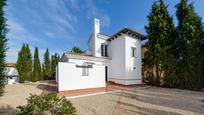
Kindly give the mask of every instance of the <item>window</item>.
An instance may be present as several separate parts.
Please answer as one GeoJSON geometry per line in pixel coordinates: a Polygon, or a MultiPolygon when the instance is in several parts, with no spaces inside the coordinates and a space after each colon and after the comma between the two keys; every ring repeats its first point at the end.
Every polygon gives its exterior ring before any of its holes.
{"type": "Polygon", "coordinates": [[[82,76],[89,76],[89,68],[82,68],[82,76]]]}
{"type": "Polygon", "coordinates": [[[101,56],[106,56],[107,58],[108,54],[108,50],[107,52],[108,49],[108,46],[104,44],[102,44],[101,47],[101,56]]]}
{"type": "Polygon", "coordinates": [[[77,68],[82,68],[82,76],[89,76],[89,69],[92,68],[93,68],[93,66],[87,63],[83,63],[83,65],[76,65],[77,68]]]}
{"type": "Polygon", "coordinates": [[[105,56],[107,57],[108,56],[107,53],[107,45],[105,45],[105,56]]]}
{"type": "Polygon", "coordinates": [[[82,76],[89,76],[89,68],[87,63],[84,63],[83,65],[84,67],[82,69],[82,76]]]}
{"type": "Polygon", "coordinates": [[[136,48],[132,47],[131,50],[131,55],[132,57],[136,57],[136,48]]]}
{"type": "Polygon", "coordinates": [[[104,49],[104,45],[101,45],[101,56],[105,56],[103,55],[104,49]]]}

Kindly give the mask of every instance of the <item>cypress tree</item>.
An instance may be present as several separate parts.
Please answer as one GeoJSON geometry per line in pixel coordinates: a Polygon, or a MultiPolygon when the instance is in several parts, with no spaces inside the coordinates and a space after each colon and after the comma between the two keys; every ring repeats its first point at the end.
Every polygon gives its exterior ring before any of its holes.
{"type": "Polygon", "coordinates": [[[204,28],[203,26],[202,38],[201,47],[200,48],[200,52],[202,60],[201,63],[202,63],[201,67],[202,75],[202,86],[204,89],[204,28]]]}
{"type": "Polygon", "coordinates": [[[165,77],[169,76],[169,73],[172,73],[169,70],[171,66],[172,65],[168,65],[174,60],[171,59],[173,56],[169,54],[173,53],[172,47],[172,43],[174,40],[173,35],[174,37],[175,28],[173,23],[173,19],[169,14],[167,8],[168,7],[164,4],[163,0],[158,1],[160,2],[154,2],[150,13],[148,16],[149,25],[145,27],[146,31],[147,32],[149,41],[148,40],[147,48],[148,50],[145,55],[146,59],[145,58],[144,64],[148,82],[154,85],[158,85],[157,86],[161,85],[161,77],[165,77]],[[164,72],[164,74],[161,73],[164,72]]]}
{"type": "Polygon", "coordinates": [[[44,58],[43,71],[43,75],[45,80],[46,80],[50,79],[51,75],[51,65],[50,60],[49,51],[47,47],[45,54],[44,53],[44,58]]]}
{"type": "Polygon", "coordinates": [[[169,87],[173,87],[172,83],[177,81],[177,79],[175,77],[175,72],[174,68],[176,67],[175,50],[175,38],[176,40],[175,33],[175,27],[173,22],[173,18],[169,13],[167,7],[164,2],[165,1],[161,0],[159,2],[159,9],[160,14],[159,17],[159,21],[158,25],[160,32],[159,30],[158,42],[157,40],[158,47],[157,45],[159,63],[160,73],[160,81],[162,77],[162,85],[168,86],[169,87]]]}
{"type": "Polygon", "coordinates": [[[145,54],[144,64],[144,68],[145,82],[149,84],[155,85],[155,77],[156,79],[154,72],[155,65],[157,64],[156,62],[158,58],[157,57],[157,52],[156,48],[157,38],[155,38],[156,35],[157,37],[159,33],[158,32],[159,28],[157,27],[157,23],[159,12],[159,5],[155,2],[154,1],[151,9],[151,11],[147,17],[148,19],[149,24],[145,28],[148,35],[148,41],[147,46],[146,44],[148,50],[145,54]]]}
{"type": "Polygon", "coordinates": [[[17,60],[16,67],[20,76],[19,81],[21,83],[23,83],[26,79],[25,70],[25,66],[24,65],[26,64],[24,60],[25,60],[25,51],[26,47],[25,44],[23,44],[21,49],[18,54],[18,59],[17,60]]]}
{"type": "Polygon", "coordinates": [[[31,81],[32,69],[32,58],[30,50],[28,44],[23,44],[22,48],[21,49],[18,54],[18,57],[16,67],[20,76],[19,82],[22,83],[26,80],[27,80],[31,81]]]}
{"type": "Polygon", "coordinates": [[[4,69],[5,61],[6,53],[5,55],[7,47],[6,44],[7,40],[5,36],[6,36],[6,31],[7,31],[6,27],[4,11],[4,7],[6,4],[6,0],[1,0],[0,3],[0,96],[3,95],[4,90],[2,89],[4,89],[5,79],[4,69]]]}
{"type": "Polygon", "coordinates": [[[26,59],[25,62],[26,60],[26,65],[23,65],[27,67],[25,69],[26,71],[26,75],[27,79],[26,80],[32,81],[31,77],[32,79],[32,56],[31,51],[28,44],[26,44],[26,50],[25,51],[26,55],[26,59]]]}
{"type": "Polygon", "coordinates": [[[177,42],[177,46],[179,53],[177,54],[179,54],[177,58],[179,63],[178,63],[177,67],[179,67],[179,69],[177,73],[180,78],[180,88],[195,89],[200,89],[202,85],[201,78],[202,80],[201,61],[200,48],[202,41],[202,37],[203,27],[201,19],[195,12],[193,4],[188,4],[188,0],[180,0],[180,3],[176,5],[177,11],[176,10],[176,15],[178,20],[177,33],[177,38],[178,38],[177,42]]]}
{"type": "Polygon", "coordinates": [[[59,61],[59,56],[56,52],[55,54],[51,56],[51,74],[52,72],[51,77],[52,75],[51,79],[54,79],[55,77],[56,70],[55,70],[57,65],[59,61]]]}
{"type": "Polygon", "coordinates": [[[35,81],[42,80],[41,75],[41,66],[39,57],[38,48],[36,47],[35,46],[34,59],[33,72],[32,77],[32,81],[35,81]]]}

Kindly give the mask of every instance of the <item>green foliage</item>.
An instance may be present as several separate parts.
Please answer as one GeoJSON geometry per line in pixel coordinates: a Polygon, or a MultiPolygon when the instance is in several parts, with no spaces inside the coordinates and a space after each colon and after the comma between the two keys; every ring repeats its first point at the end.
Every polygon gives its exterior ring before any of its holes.
{"type": "Polygon", "coordinates": [[[202,88],[204,81],[203,75],[204,77],[202,65],[203,61],[203,50],[204,50],[203,46],[204,36],[203,25],[200,18],[194,10],[193,4],[188,4],[187,0],[181,0],[176,6],[177,9],[176,14],[178,21],[178,25],[175,30],[173,22],[173,18],[169,14],[166,6],[163,1],[164,0],[159,0],[159,2],[153,2],[152,9],[148,17],[149,24],[146,28],[149,40],[147,46],[148,51],[146,52],[144,62],[144,68],[143,75],[146,77],[145,82],[154,85],[160,85],[168,87],[173,87],[189,89],[198,90],[202,88]]]}
{"type": "Polygon", "coordinates": [[[60,60],[59,56],[60,57],[56,52],[55,54],[51,56],[51,79],[55,79],[56,67],[58,63],[60,60]]]}
{"type": "Polygon", "coordinates": [[[31,81],[32,71],[32,58],[31,53],[29,47],[29,45],[27,44],[23,44],[23,45],[19,53],[18,52],[18,57],[16,67],[19,73],[20,77],[19,82],[22,83],[26,80],[27,80],[31,81]]]}
{"type": "Polygon", "coordinates": [[[32,81],[34,81],[34,82],[39,80],[43,80],[41,74],[41,66],[39,56],[38,49],[39,48],[35,47],[34,57],[34,61],[33,70],[32,81]]]}
{"type": "Polygon", "coordinates": [[[78,53],[83,53],[83,52],[79,47],[75,46],[73,47],[71,52],[78,53]]]}
{"type": "Polygon", "coordinates": [[[51,64],[49,51],[47,48],[46,51],[44,55],[44,59],[43,70],[43,76],[44,80],[46,80],[50,79],[51,75],[51,64]]]}
{"type": "Polygon", "coordinates": [[[200,49],[201,52],[200,53],[202,58],[201,61],[202,59],[201,64],[202,78],[202,86],[204,89],[204,26],[203,29],[203,33],[202,31],[203,35],[202,33],[202,39],[200,49]]]}
{"type": "Polygon", "coordinates": [[[177,36],[178,40],[176,41],[177,43],[177,47],[178,51],[177,60],[178,61],[177,70],[180,78],[180,82],[179,87],[182,88],[192,89],[196,90],[201,88],[202,85],[201,80],[202,76],[201,65],[201,61],[200,48],[202,41],[203,27],[201,19],[196,13],[195,11],[192,3],[190,4],[187,3],[187,0],[181,0],[179,4],[176,5],[177,10],[176,13],[178,21],[177,32],[177,36]]]}
{"type": "Polygon", "coordinates": [[[3,95],[4,90],[2,89],[4,89],[5,79],[4,69],[5,61],[7,45],[6,46],[7,41],[6,36],[6,32],[7,32],[4,14],[4,7],[6,4],[6,0],[1,0],[0,3],[0,96],[3,95]]]}
{"type": "Polygon", "coordinates": [[[28,115],[39,114],[43,114],[48,113],[54,115],[75,115],[76,113],[76,111],[71,102],[66,99],[65,97],[59,98],[56,93],[48,93],[50,94],[39,95],[41,96],[31,94],[29,98],[27,98],[27,104],[25,106],[21,106],[17,107],[19,110],[17,114],[18,115],[28,115]]]}
{"type": "Polygon", "coordinates": [[[19,82],[22,83],[26,80],[35,82],[36,81],[43,80],[47,80],[54,79],[55,75],[55,68],[58,63],[59,59],[60,61],[60,57],[59,55],[55,53],[55,54],[51,56],[51,60],[50,61],[49,51],[47,48],[46,51],[44,55],[44,63],[42,64],[42,68],[41,70],[41,65],[39,57],[38,49],[36,46],[34,53],[34,61],[32,66],[32,59],[30,50],[28,44],[23,44],[22,48],[21,49],[18,54],[18,58],[17,62],[16,67],[19,73],[20,77],[19,82]]]}
{"type": "Polygon", "coordinates": [[[170,72],[168,71],[173,66],[169,65],[169,62],[172,61],[173,56],[171,54],[173,50],[172,43],[174,41],[174,37],[175,29],[173,22],[173,18],[169,15],[167,8],[168,7],[164,4],[163,0],[158,1],[160,2],[154,2],[150,13],[148,16],[149,25],[145,27],[148,35],[149,40],[147,46],[146,44],[148,50],[145,55],[144,64],[144,71],[146,76],[145,77],[147,78],[145,82],[147,82],[150,84],[159,86],[163,83],[161,81],[162,79],[160,78],[166,78],[166,76],[168,76],[170,72]]]}

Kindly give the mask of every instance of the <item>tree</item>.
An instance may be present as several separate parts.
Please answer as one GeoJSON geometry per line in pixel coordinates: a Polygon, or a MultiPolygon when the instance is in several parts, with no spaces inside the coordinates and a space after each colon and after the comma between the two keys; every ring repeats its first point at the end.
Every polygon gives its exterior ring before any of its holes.
{"type": "Polygon", "coordinates": [[[3,95],[4,89],[3,91],[5,81],[5,77],[4,70],[5,61],[7,45],[6,46],[7,41],[6,36],[6,32],[7,32],[4,14],[4,7],[6,4],[6,0],[1,0],[0,3],[0,96],[3,95]]]}
{"type": "Polygon", "coordinates": [[[54,79],[55,77],[56,70],[55,70],[60,58],[59,57],[59,56],[56,52],[55,54],[51,56],[51,79],[54,79]]]}
{"type": "Polygon", "coordinates": [[[73,47],[71,52],[78,53],[83,53],[83,51],[77,46],[75,46],[73,47]]]}
{"type": "Polygon", "coordinates": [[[19,73],[20,77],[19,81],[22,83],[26,80],[31,80],[32,70],[32,58],[30,50],[28,44],[23,44],[23,45],[21,49],[18,54],[18,57],[16,66],[19,73]]]}
{"type": "Polygon", "coordinates": [[[22,48],[21,49],[18,54],[18,57],[16,67],[19,73],[20,77],[19,82],[22,83],[26,80],[31,80],[32,72],[32,56],[30,51],[29,46],[28,44],[23,44],[22,48]]]}
{"type": "Polygon", "coordinates": [[[170,59],[174,56],[170,54],[172,53],[172,42],[174,41],[174,37],[175,28],[173,23],[173,19],[169,14],[167,8],[168,7],[164,4],[163,0],[158,1],[160,2],[155,2],[153,3],[151,11],[147,18],[148,18],[149,24],[145,28],[148,35],[149,40],[147,44],[147,48],[148,50],[145,55],[146,58],[144,63],[145,73],[147,80],[146,82],[157,86],[161,85],[161,78],[169,76],[170,71],[169,70],[171,66],[171,65],[168,64],[174,60],[170,59]]]}
{"type": "Polygon", "coordinates": [[[176,10],[176,15],[178,20],[177,33],[177,38],[178,38],[177,42],[177,46],[178,52],[177,59],[178,63],[177,67],[179,67],[178,74],[177,74],[179,78],[180,82],[179,86],[180,88],[195,89],[200,89],[202,85],[202,81],[201,60],[200,49],[202,41],[203,25],[201,19],[196,13],[194,9],[194,7],[192,3],[188,4],[188,0],[180,0],[180,3],[176,5],[177,11],[176,10]]]}
{"type": "Polygon", "coordinates": [[[170,15],[167,8],[168,6],[164,4],[164,2],[163,0],[159,0],[159,13],[160,11],[158,27],[159,27],[159,34],[157,43],[158,47],[157,45],[159,64],[160,72],[159,70],[160,76],[159,74],[160,79],[158,80],[163,81],[159,84],[161,85],[161,83],[165,86],[172,87],[172,85],[169,85],[178,80],[175,77],[175,70],[174,70],[176,66],[175,51],[175,39],[176,41],[175,32],[175,27],[173,21],[173,17],[171,16],[170,15]]]}
{"type": "Polygon", "coordinates": [[[18,54],[18,57],[16,67],[18,71],[20,78],[19,77],[19,82],[22,83],[26,80],[26,77],[24,73],[24,69],[25,65],[24,67],[25,61],[24,62],[25,55],[24,57],[25,51],[25,44],[23,44],[21,49],[18,54]]]}
{"type": "Polygon", "coordinates": [[[35,47],[34,57],[34,61],[33,70],[32,81],[35,81],[42,80],[41,73],[41,66],[39,56],[38,49],[39,48],[35,47]]]}
{"type": "Polygon", "coordinates": [[[201,63],[202,62],[201,68],[202,74],[202,86],[204,89],[204,28],[203,26],[202,38],[200,50],[202,52],[200,52],[202,59],[201,63]]]}
{"type": "Polygon", "coordinates": [[[26,57],[25,56],[26,60],[24,61],[26,61],[26,65],[23,65],[27,67],[25,68],[26,72],[27,80],[31,81],[32,73],[32,56],[31,51],[28,44],[26,44],[25,54],[27,55],[25,55],[26,57]]]}
{"type": "Polygon", "coordinates": [[[51,75],[51,65],[50,60],[49,51],[47,47],[45,54],[44,53],[44,58],[43,71],[43,76],[45,80],[46,80],[50,79],[51,75]]]}

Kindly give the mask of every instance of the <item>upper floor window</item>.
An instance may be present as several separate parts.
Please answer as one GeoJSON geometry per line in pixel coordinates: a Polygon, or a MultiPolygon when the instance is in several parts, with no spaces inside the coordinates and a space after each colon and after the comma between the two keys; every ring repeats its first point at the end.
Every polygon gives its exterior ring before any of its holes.
{"type": "Polygon", "coordinates": [[[107,49],[108,51],[108,46],[104,44],[102,44],[101,47],[101,56],[103,56],[107,57],[108,56],[108,52],[107,49]]]}
{"type": "Polygon", "coordinates": [[[132,57],[136,57],[136,49],[137,48],[133,47],[131,49],[131,55],[132,57]]]}

